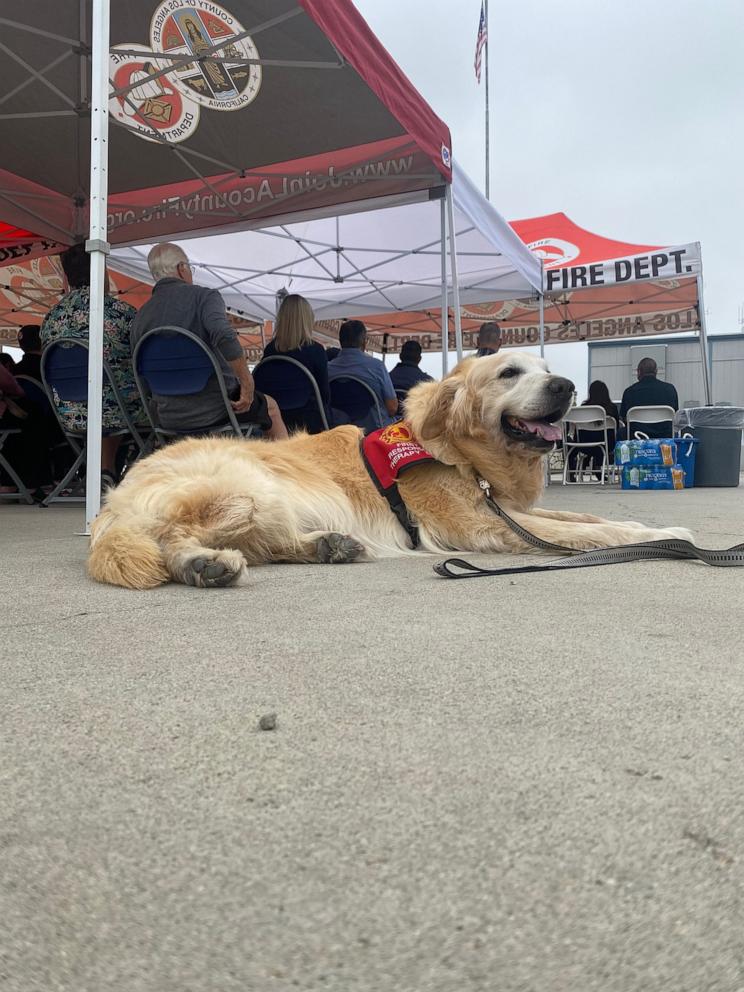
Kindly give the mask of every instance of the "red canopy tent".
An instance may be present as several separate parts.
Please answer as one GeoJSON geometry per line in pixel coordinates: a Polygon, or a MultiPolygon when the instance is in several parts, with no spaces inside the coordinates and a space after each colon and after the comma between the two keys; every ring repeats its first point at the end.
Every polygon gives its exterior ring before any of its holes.
{"type": "MultiPolygon", "coordinates": [[[[105,65],[105,101],[113,126],[108,137],[108,241],[113,244],[151,241],[176,233],[252,226],[283,214],[344,208],[381,197],[424,198],[451,178],[450,132],[412,87],[348,0],[225,0],[224,4],[201,0],[176,5],[156,0],[130,0],[110,7],[111,54],[105,65]]],[[[0,217],[46,238],[70,243],[87,232],[89,115],[92,92],[87,63],[91,42],[90,6],[109,7],[103,0],[85,0],[82,20],[79,5],[40,0],[0,22],[12,56],[3,63],[3,168],[0,172],[0,217]]]]}
{"type": "Polygon", "coordinates": [[[0,117],[3,129],[3,167],[0,171],[0,219],[13,239],[34,232],[26,258],[45,253],[51,241],[68,245],[88,232],[91,257],[91,300],[87,522],[99,509],[103,274],[108,244],[131,244],[189,232],[247,228],[290,217],[295,219],[443,197],[451,177],[450,133],[394,63],[349,0],[171,0],[81,1],[37,0],[0,18],[6,57],[0,63],[0,117]]]}
{"type": "MultiPolygon", "coordinates": [[[[710,401],[710,376],[702,295],[702,263],[699,243],[668,247],[626,243],[598,235],[581,228],[562,213],[511,222],[511,226],[530,249],[542,259],[544,268],[543,299],[499,301],[464,305],[460,310],[464,348],[477,348],[477,328],[487,320],[497,320],[502,329],[503,346],[510,347],[638,337],[693,331],[700,336],[704,384],[710,401]]],[[[404,339],[416,339],[425,351],[440,349],[441,312],[433,308],[427,311],[374,314],[365,318],[374,350],[396,352],[404,339]]],[[[460,289],[465,294],[470,289],[467,279],[462,279],[460,289]]]]}
{"type": "MultiPolygon", "coordinates": [[[[550,344],[611,338],[637,337],[684,331],[701,331],[698,302],[701,268],[699,244],[670,247],[650,246],[621,242],[588,232],[572,222],[565,214],[557,213],[547,216],[512,222],[511,226],[533,252],[542,257],[544,268],[544,342],[550,344]]],[[[540,343],[539,304],[515,300],[464,309],[466,319],[496,319],[502,325],[506,347],[540,343]]]]}
{"type": "Polygon", "coordinates": [[[41,238],[29,231],[10,223],[0,222],[0,266],[12,264],[27,259],[57,253],[65,246],[61,243],[47,239],[41,238]]]}

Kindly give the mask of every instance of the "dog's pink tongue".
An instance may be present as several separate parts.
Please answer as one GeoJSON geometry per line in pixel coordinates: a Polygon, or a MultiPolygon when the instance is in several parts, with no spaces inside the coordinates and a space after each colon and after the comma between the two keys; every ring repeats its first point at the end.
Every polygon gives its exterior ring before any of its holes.
{"type": "Polygon", "coordinates": [[[538,421],[521,420],[520,423],[524,429],[532,433],[536,433],[546,440],[555,441],[560,440],[562,436],[562,432],[559,426],[538,421]]]}

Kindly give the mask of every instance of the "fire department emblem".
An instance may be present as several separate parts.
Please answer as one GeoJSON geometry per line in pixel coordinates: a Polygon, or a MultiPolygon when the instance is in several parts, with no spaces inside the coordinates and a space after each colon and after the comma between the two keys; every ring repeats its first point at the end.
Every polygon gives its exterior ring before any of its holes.
{"type": "Polygon", "coordinates": [[[210,0],[187,0],[174,11],[172,2],[163,3],[156,9],[151,22],[150,36],[153,50],[175,58],[169,77],[182,94],[204,107],[221,111],[234,111],[245,107],[255,99],[260,88],[262,77],[261,66],[247,61],[259,58],[257,49],[251,38],[244,34],[243,26],[229,11],[210,0]],[[202,58],[210,52],[224,61],[207,61],[202,58]],[[192,55],[195,61],[187,61],[192,55]]]}
{"type": "Polygon", "coordinates": [[[380,433],[379,438],[380,442],[390,445],[413,441],[414,439],[408,426],[402,422],[392,424],[380,433]]]}
{"type": "Polygon", "coordinates": [[[109,111],[112,117],[147,140],[155,142],[160,138],[172,143],[183,141],[193,133],[199,122],[200,111],[198,103],[178,90],[169,74],[154,76],[162,66],[152,57],[150,49],[138,44],[120,44],[112,48],[110,54],[110,75],[114,90],[126,90],[121,94],[112,96],[109,102],[109,111]],[[143,52],[141,57],[129,54],[123,54],[122,50],[143,52]]]}
{"type": "Polygon", "coordinates": [[[578,257],[581,249],[576,245],[563,239],[548,237],[530,243],[526,246],[536,255],[543,260],[546,269],[566,265],[578,257]]]}

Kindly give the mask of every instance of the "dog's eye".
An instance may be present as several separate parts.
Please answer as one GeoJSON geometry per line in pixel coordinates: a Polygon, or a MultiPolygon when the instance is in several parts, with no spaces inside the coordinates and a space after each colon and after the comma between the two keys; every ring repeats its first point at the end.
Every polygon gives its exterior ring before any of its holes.
{"type": "Polygon", "coordinates": [[[508,367],[500,373],[499,378],[507,379],[516,377],[522,374],[522,370],[515,367],[508,367]]]}

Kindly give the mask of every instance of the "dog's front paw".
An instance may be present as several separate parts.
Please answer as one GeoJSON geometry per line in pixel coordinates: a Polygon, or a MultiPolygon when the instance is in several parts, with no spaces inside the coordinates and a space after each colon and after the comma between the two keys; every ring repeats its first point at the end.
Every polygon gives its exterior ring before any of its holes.
{"type": "Polygon", "coordinates": [[[319,562],[336,564],[352,562],[365,552],[363,545],[349,536],[334,532],[330,532],[322,537],[317,541],[317,554],[319,562]]]}
{"type": "Polygon", "coordinates": [[[222,550],[210,555],[198,555],[191,559],[186,567],[184,577],[187,584],[205,588],[230,586],[235,583],[241,575],[245,564],[243,556],[239,552],[231,550],[222,550]]]}

